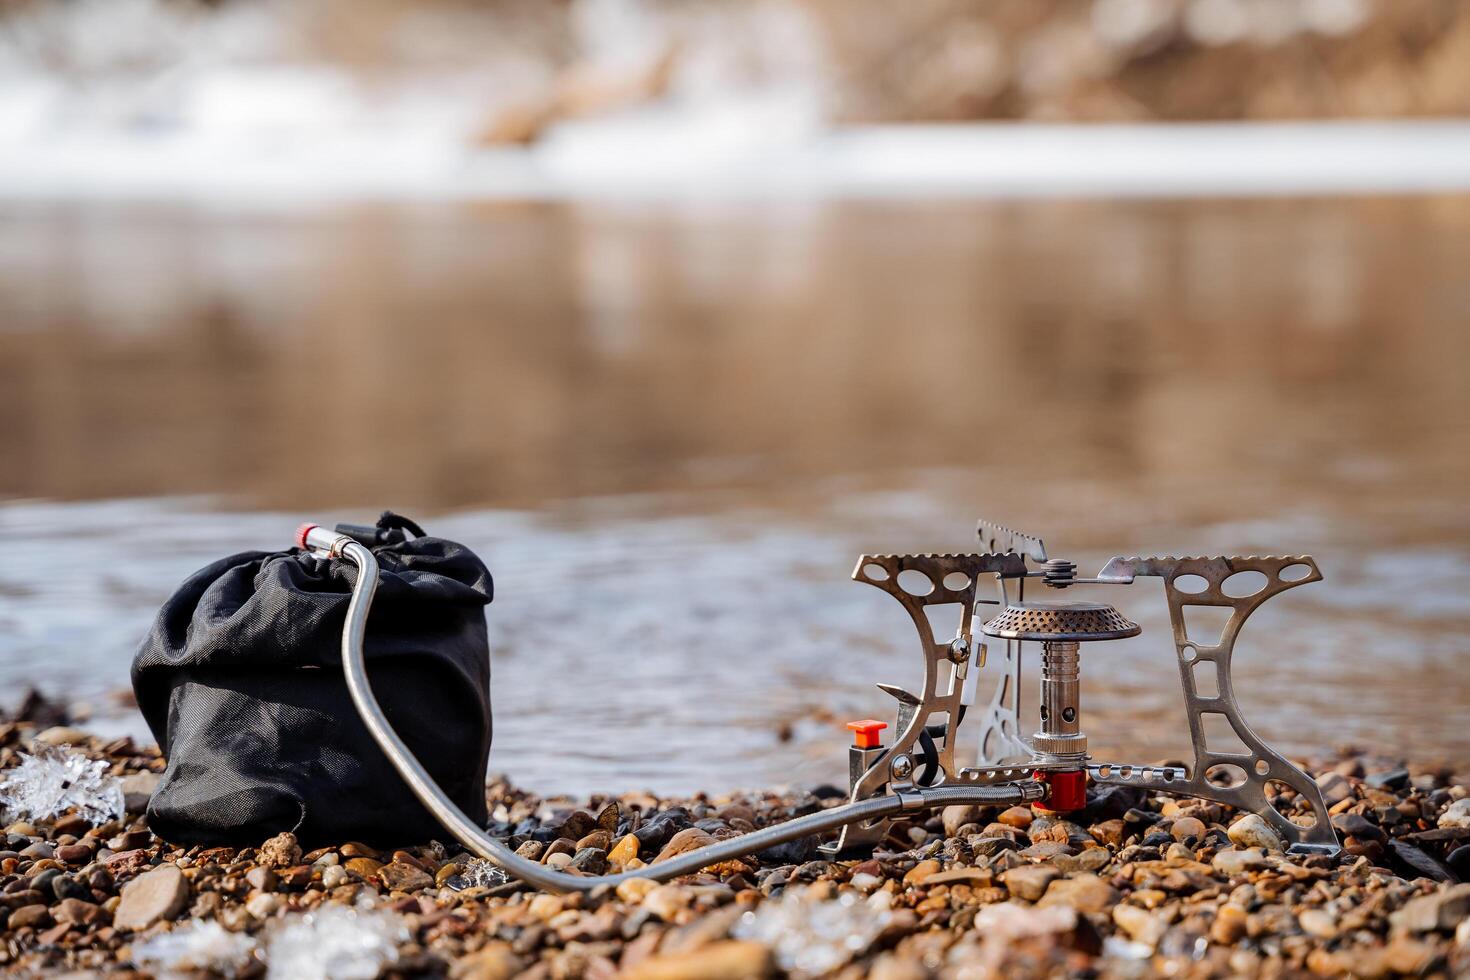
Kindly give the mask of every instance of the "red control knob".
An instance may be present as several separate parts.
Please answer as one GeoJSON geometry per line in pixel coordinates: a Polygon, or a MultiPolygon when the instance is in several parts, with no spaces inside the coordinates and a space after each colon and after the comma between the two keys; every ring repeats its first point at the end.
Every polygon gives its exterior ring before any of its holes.
{"type": "Polygon", "coordinates": [[[1086,805],[1087,772],[1081,768],[1076,770],[1039,770],[1033,773],[1033,777],[1049,785],[1049,792],[1045,801],[1037,804],[1038,808],[1054,812],[1069,812],[1084,809],[1086,805]]]}
{"type": "Polygon", "coordinates": [[[854,732],[854,746],[865,749],[877,747],[881,744],[880,732],[888,727],[885,722],[872,719],[847,722],[846,727],[854,732]]]}

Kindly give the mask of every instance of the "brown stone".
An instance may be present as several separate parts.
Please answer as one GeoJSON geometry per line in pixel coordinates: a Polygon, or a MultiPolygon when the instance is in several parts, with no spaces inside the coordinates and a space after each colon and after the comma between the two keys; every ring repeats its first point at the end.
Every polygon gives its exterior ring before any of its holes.
{"type": "Polygon", "coordinates": [[[151,864],[151,855],[144,849],[134,849],[116,853],[105,859],[104,864],[115,876],[121,878],[140,872],[151,864]]]}
{"type": "Polygon", "coordinates": [[[8,922],[9,929],[34,928],[43,928],[52,924],[53,920],[50,910],[44,904],[33,904],[20,907],[11,912],[8,922]]]}
{"type": "Polygon", "coordinates": [[[346,861],[344,865],[348,871],[364,879],[374,877],[379,869],[383,866],[381,862],[369,857],[355,857],[346,861]]]}
{"type": "Polygon", "coordinates": [[[388,889],[396,891],[412,892],[433,886],[433,878],[420,867],[400,862],[393,862],[378,869],[377,876],[388,889]]]}
{"type": "Polygon", "coordinates": [[[1118,891],[1101,878],[1093,874],[1081,874],[1074,877],[1052,881],[1046,890],[1039,904],[1044,905],[1066,905],[1084,913],[1095,914],[1108,913],[1121,897],[1118,891]]]}
{"type": "Polygon", "coordinates": [[[259,863],[267,867],[284,868],[299,864],[302,858],[302,852],[293,833],[284,832],[264,841],[259,850],[259,863]]]}
{"type": "Polygon", "coordinates": [[[78,814],[68,814],[57,819],[52,826],[51,834],[53,838],[58,838],[66,835],[81,836],[90,828],[91,824],[86,818],[78,814]]]}
{"type": "Polygon", "coordinates": [[[140,931],[161,920],[175,918],[187,905],[190,895],[190,884],[178,867],[172,864],[163,864],[139,876],[123,887],[120,901],[114,914],[114,926],[121,930],[140,931]]]}
{"type": "Polygon", "coordinates": [[[272,892],[276,890],[279,879],[274,870],[268,867],[255,867],[246,872],[245,878],[252,888],[262,892],[272,892]]]}
{"type": "Polygon", "coordinates": [[[1011,806],[996,817],[996,822],[1024,831],[1030,827],[1034,819],[1034,815],[1030,807],[1020,806],[1011,806]]]}
{"type": "Polygon", "coordinates": [[[76,898],[68,898],[61,901],[53,910],[53,916],[59,922],[88,926],[99,920],[103,915],[102,910],[99,906],[76,898]]]}
{"type": "Polygon", "coordinates": [[[644,960],[625,974],[627,980],[760,980],[775,975],[775,966],[771,951],[762,944],[733,940],[722,940],[691,951],[672,954],[654,955],[644,960]]]}
{"type": "Polygon", "coordinates": [[[1170,827],[1170,832],[1176,841],[1184,841],[1192,838],[1197,840],[1203,837],[1207,828],[1202,821],[1194,817],[1184,816],[1176,819],[1170,827]]]}
{"type": "Polygon", "coordinates": [[[652,863],[656,864],[668,859],[714,843],[715,839],[705,831],[691,827],[676,833],[654,859],[652,863]]]}
{"type": "Polygon", "coordinates": [[[941,865],[937,860],[929,859],[918,863],[903,876],[903,883],[906,887],[924,883],[930,877],[940,871],[941,865]]]}
{"type": "Polygon", "coordinates": [[[525,966],[524,961],[514,953],[508,943],[496,941],[488,944],[477,951],[454,962],[449,969],[450,980],[509,980],[521,972],[525,966]]]}
{"type": "Polygon", "coordinates": [[[1210,928],[1210,939],[1223,945],[1232,945],[1246,934],[1249,916],[1245,910],[1236,905],[1226,904],[1220,907],[1210,928]]]}
{"type": "Polygon", "coordinates": [[[56,848],[55,855],[57,860],[70,864],[83,864],[89,862],[93,854],[93,849],[83,844],[78,844],[63,845],[56,848]]]}
{"type": "Polygon", "coordinates": [[[1044,895],[1048,887],[1058,876],[1057,870],[1046,865],[1024,865],[1004,872],[1001,876],[1001,881],[1013,896],[1030,901],[1037,901],[1044,895]]]}

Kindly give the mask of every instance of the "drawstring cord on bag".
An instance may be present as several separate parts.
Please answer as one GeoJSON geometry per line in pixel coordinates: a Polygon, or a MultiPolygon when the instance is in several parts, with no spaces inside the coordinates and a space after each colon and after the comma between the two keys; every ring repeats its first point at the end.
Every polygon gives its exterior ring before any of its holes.
{"type": "Polygon", "coordinates": [[[302,525],[297,538],[299,546],[332,558],[343,558],[358,569],[349,602],[342,639],[341,655],[347,687],[366,727],[388,759],[422,803],[463,846],[521,880],[552,892],[585,891],[635,878],[665,881],[796,839],[836,829],[844,825],[892,817],[904,811],[917,811],[952,805],[1010,805],[1041,801],[1046,795],[1046,786],[1038,780],[988,786],[939,786],[859,800],[716,843],[647,867],[616,874],[587,876],[555,870],[517,854],[501,841],[488,835],[446,795],[394,731],[374,695],[366,671],[363,648],[366,623],[380,573],[373,552],[352,537],[314,525],[302,525]]]}

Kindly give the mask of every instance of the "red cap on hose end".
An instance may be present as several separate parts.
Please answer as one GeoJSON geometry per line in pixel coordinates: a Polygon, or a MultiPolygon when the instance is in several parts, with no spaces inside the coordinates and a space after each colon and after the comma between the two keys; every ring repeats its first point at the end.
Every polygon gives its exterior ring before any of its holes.
{"type": "Polygon", "coordinates": [[[307,536],[311,531],[320,525],[308,522],[300,525],[296,530],[295,539],[296,546],[303,549],[307,549],[307,536]]]}

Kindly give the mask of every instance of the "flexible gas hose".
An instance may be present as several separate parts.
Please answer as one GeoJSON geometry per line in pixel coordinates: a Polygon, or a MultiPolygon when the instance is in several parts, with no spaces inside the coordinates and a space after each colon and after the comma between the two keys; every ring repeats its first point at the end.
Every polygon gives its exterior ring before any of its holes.
{"type": "MultiPolygon", "coordinates": [[[[553,892],[586,891],[637,877],[665,881],[792,840],[850,824],[894,816],[906,809],[906,802],[893,794],[852,802],[723,841],[639,869],[611,875],[585,876],[556,870],[516,854],[507,845],[485,833],[448,798],[391,727],[371,688],[362,651],[367,619],[379,576],[378,563],[370,550],[352,539],[318,527],[303,530],[303,542],[312,550],[344,558],[358,569],[348,607],[341,651],[347,687],[367,729],[419,800],[463,846],[522,881],[553,892]]],[[[1039,782],[1027,782],[987,786],[943,786],[907,792],[907,809],[916,810],[956,804],[1000,805],[1026,803],[1042,799],[1046,788],[1039,782]]]]}

